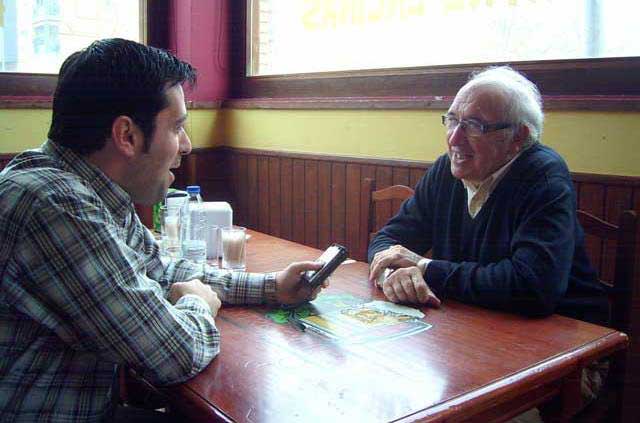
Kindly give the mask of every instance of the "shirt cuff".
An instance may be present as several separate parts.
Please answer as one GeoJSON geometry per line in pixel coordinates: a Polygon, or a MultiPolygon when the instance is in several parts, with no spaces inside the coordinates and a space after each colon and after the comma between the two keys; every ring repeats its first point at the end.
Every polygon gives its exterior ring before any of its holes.
{"type": "Polygon", "coordinates": [[[277,290],[276,279],[276,272],[270,273],[265,274],[265,279],[264,290],[265,298],[266,302],[270,304],[277,303],[276,288],[277,290]]]}
{"type": "Polygon", "coordinates": [[[255,273],[233,272],[229,281],[225,288],[225,299],[228,303],[235,304],[251,304],[276,303],[276,273],[255,273]]]}
{"type": "Polygon", "coordinates": [[[427,258],[423,258],[418,261],[417,266],[420,270],[423,276],[425,275],[429,264],[431,261],[431,259],[427,258]]]}

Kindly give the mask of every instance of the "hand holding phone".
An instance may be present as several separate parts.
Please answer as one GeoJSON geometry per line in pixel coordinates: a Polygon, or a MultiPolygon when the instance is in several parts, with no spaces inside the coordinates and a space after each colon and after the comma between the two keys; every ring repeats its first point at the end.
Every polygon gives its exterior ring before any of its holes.
{"type": "Polygon", "coordinates": [[[317,260],[323,263],[323,267],[316,271],[308,271],[303,274],[302,278],[306,280],[311,285],[315,287],[323,283],[326,278],[331,275],[342,262],[347,259],[348,253],[346,248],[338,244],[333,244],[327,248],[317,260]]]}

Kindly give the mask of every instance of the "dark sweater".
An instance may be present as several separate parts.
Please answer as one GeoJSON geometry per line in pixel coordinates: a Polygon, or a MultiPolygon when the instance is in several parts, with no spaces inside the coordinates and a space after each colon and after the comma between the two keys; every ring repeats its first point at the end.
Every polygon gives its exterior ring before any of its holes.
{"type": "Polygon", "coordinates": [[[567,166],[561,157],[547,146],[535,145],[522,153],[511,166],[474,219],[468,213],[467,194],[462,182],[451,175],[448,155],[441,156],[418,183],[414,196],[406,201],[397,215],[393,217],[371,242],[368,254],[370,262],[374,254],[396,244],[400,244],[419,254],[432,250],[433,261],[427,267],[425,281],[438,296],[454,298],[469,303],[536,316],[543,316],[556,312],[580,319],[603,324],[607,322],[608,308],[604,291],[597,281],[584,249],[584,233],[576,218],[576,197],[567,166]]]}

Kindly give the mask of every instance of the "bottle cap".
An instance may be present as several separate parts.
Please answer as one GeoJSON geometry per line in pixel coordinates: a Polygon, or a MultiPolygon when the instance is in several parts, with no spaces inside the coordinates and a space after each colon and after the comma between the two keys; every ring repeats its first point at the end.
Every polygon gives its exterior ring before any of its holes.
{"type": "Polygon", "coordinates": [[[187,186],[187,192],[190,194],[199,194],[200,192],[200,186],[194,185],[190,186],[187,186]]]}

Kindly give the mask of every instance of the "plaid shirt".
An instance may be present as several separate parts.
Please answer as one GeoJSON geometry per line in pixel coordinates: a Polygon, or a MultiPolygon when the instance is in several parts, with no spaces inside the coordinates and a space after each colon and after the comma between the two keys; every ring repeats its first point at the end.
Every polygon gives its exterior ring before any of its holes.
{"type": "Polygon", "coordinates": [[[207,268],[204,274],[201,267],[183,259],[166,265],[160,259],[158,246],[152,235],[139,221],[128,194],[82,157],[48,140],[41,148],[19,154],[0,174],[0,421],[99,421],[109,417],[112,410],[117,366],[125,363],[139,370],[152,383],[162,385],[183,382],[200,372],[219,351],[220,336],[207,304],[198,296],[186,295],[173,306],[166,299],[171,282],[198,278],[211,285],[225,303],[256,304],[275,300],[275,274],[230,273],[207,268]]]}

